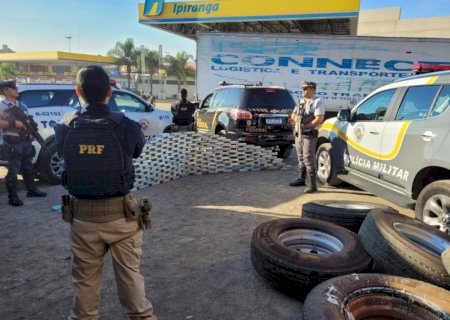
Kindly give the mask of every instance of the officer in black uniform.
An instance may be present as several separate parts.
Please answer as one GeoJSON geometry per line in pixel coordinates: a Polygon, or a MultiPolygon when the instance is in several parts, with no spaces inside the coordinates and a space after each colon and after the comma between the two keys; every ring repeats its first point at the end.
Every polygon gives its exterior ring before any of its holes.
{"type": "Polygon", "coordinates": [[[191,125],[193,122],[193,115],[196,109],[194,104],[187,100],[187,91],[184,87],[180,91],[180,100],[171,106],[171,111],[173,115],[173,123],[177,125],[191,125]]]}
{"type": "Polygon", "coordinates": [[[18,120],[15,116],[8,111],[11,107],[18,106],[26,115],[28,110],[26,105],[17,100],[19,96],[18,89],[14,81],[5,81],[0,83],[0,93],[6,98],[0,102],[0,128],[3,129],[3,137],[8,156],[8,172],[5,178],[6,186],[10,205],[15,206],[22,206],[23,204],[17,193],[17,174],[21,173],[27,190],[27,197],[45,197],[47,193],[38,190],[35,184],[35,173],[34,175],[32,160],[35,155],[35,150],[32,144],[33,137],[27,133],[22,122],[18,120]]]}
{"type": "Polygon", "coordinates": [[[58,151],[63,157],[65,162],[65,171],[63,175],[63,183],[71,195],[63,197],[63,219],[71,223],[71,245],[73,257],[72,275],[75,298],[69,319],[97,319],[100,299],[103,259],[107,251],[111,252],[120,303],[130,319],[157,320],[153,313],[153,308],[145,293],[144,279],[139,269],[142,252],[142,242],[143,222],[139,219],[142,207],[139,198],[130,192],[134,181],[134,168],[131,159],[139,157],[143,149],[145,140],[138,123],[126,117],[122,113],[110,112],[107,103],[112,93],[108,75],[100,66],[89,66],[78,71],[76,94],[89,104],[84,112],[66,114],[62,122],[55,127],[55,134],[58,151]]]}

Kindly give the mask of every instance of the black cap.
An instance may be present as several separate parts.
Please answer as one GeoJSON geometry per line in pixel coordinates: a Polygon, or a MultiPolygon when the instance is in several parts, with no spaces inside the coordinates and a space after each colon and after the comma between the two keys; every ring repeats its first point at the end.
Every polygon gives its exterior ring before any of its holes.
{"type": "Polygon", "coordinates": [[[0,82],[0,90],[4,88],[10,88],[17,89],[17,87],[15,81],[10,80],[6,81],[0,82]]]}
{"type": "Polygon", "coordinates": [[[307,81],[303,81],[302,84],[302,88],[308,87],[312,87],[316,88],[316,86],[317,86],[315,82],[307,81]]]}

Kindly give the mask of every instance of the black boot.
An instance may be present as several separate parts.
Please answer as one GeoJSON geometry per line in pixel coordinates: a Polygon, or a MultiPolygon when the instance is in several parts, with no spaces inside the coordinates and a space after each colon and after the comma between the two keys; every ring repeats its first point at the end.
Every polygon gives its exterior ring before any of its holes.
{"type": "Polygon", "coordinates": [[[308,172],[307,175],[306,184],[306,188],[304,189],[304,193],[313,193],[317,191],[316,178],[316,172],[308,172]]]}
{"type": "Polygon", "coordinates": [[[8,194],[8,201],[10,205],[15,206],[21,206],[24,204],[19,197],[17,193],[17,180],[10,179],[6,179],[6,186],[8,194]]]}
{"type": "Polygon", "coordinates": [[[289,182],[289,186],[295,187],[299,186],[303,186],[305,185],[305,181],[306,169],[302,169],[300,170],[299,171],[299,178],[294,181],[290,183],[289,182]]]}
{"type": "Polygon", "coordinates": [[[24,175],[23,177],[26,188],[28,190],[27,193],[27,197],[46,197],[48,193],[38,190],[35,184],[34,177],[34,175],[24,175]]]}

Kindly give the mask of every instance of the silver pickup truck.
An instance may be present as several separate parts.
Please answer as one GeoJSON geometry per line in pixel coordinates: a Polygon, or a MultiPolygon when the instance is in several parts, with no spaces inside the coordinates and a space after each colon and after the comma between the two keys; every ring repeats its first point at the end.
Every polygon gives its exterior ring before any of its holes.
{"type": "Polygon", "coordinates": [[[336,185],[344,181],[405,207],[415,208],[417,218],[450,234],[450,70],[419,75],[403,79],[382,87],[374,91],[351,110],[341,110],[336,118],[327,119],[320,128],[317,151],[318,167],[318,177],[323,184],[336,185]]]}

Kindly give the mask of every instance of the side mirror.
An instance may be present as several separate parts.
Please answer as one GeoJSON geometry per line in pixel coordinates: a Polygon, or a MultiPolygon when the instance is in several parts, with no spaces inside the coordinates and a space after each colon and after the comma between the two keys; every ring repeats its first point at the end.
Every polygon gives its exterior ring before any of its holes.
{"type": "Polygon", "coordinates": [[[350,121],[351,117],[351,113],[350,110],[346,109],[347,110],[340,110],[337,115],[338,120],[342,121],[346,121],[346,122],[350,121]]]}

